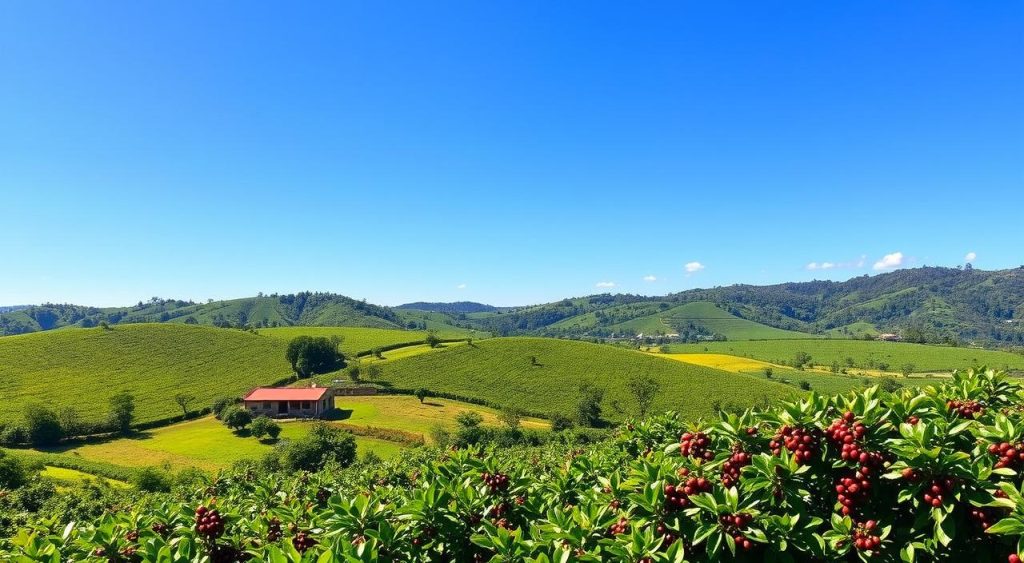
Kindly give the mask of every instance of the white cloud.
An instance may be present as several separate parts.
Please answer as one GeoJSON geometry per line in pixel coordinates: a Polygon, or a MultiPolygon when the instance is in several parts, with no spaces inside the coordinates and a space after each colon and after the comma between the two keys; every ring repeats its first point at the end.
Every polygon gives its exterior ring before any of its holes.
{"type": "Polygon", "coordinates": [[[977,256],[975,252],[971,251],[966,254],[964,258],[965,262],[971,262],[975,260],[977,256]]]}
{"type": "Polygon", "coordinates": [[[604,282],[599,282],[595,284],[595,287],[600,288],[612,288],[616,287],[616,283],[615,282],[607,281],[602,281],[604,282]]]}
{"type": "Polygon", "coordinates": [[[874,270],[884,270],[895,269],[902,265],[904,256],[903,256],[902,252],[895,252],[886,255],[880,260],[875,263],[873,267],[874,270]]]}
{"type": "Polygon", "coordinates": [[[856,260],[835,262],[827,261],[819,262],[813,261],[805,265],[805,269],[814,271],[815,270],[845,269],[856,268],[862,268],[865,264],[866,256],[862,256],[856,260]]]}
{"type": "Polygon", "coordinates": [[[456,286],[456,289],[460,289],[460,290],[468,288],[466,283],[461,283],[456,286]]]}
{"type": "Polygon", "coordinates": [[[700,271],[705,269],[705,265],[697,261],[693,261],[685,264],[684,268],[686,272],[692,274],[700,271]]]}
{"type": "Polygon", "coordinates": [[[653,282],[657,281],[657,277],[653,275],[648,275],[643,277],[644,282],[653,282]]]}

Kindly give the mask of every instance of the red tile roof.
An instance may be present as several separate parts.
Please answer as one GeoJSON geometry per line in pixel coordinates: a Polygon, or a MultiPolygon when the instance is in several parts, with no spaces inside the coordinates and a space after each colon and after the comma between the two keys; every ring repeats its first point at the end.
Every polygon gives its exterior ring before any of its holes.
{"type": "Polygon", "coordinates": [[[305,387],[303,388],[258,388],[252,391],[244,397],[243,401],[315,401],[320,400],[329,389],[326,387],[305,387]]]}

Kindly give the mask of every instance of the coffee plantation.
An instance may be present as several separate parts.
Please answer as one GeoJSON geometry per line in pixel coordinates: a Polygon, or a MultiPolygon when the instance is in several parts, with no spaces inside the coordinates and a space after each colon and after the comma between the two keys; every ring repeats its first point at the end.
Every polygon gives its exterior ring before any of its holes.
{"type": "Polygon", "coordinates": [[[632,561],[1017,561],[1024,550],[1024,487],[1019,469],[1024,461],[1024,391],[1018,381],[988,369],[957,372],[947,384],[888,395],[877,388],[831,397],[815,396],[771,408],[691,422],[671,413],[621,425],[611,440],[582,448],[552,443],[542,448],[421,450],[394,461],[288,475],[241,464],[200,486],[142,497],[107,509],[98,519],[70,523],[42,516],[0,544],[0,559],[7,561],[211,562],[230,561],[632,561]]]}

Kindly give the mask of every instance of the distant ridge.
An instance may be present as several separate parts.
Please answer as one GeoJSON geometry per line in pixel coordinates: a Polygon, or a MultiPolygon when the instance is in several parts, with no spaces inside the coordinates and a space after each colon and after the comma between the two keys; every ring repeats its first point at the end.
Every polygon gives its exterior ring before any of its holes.
{"type": "Polygon", "coordinates": [[[376,305],[331,293],[304,292],[292,295],[272,295],[203,303],[156,298],[127,307],[101,308],[62,304],[42,304],[0,313],[0,336],[72,326],[89,327],[102,323],[170,322],[244,328],[299,325],[483,331],[502,336],[521,335],[586,338],[674,335],[679,340],[793,338],[817,337],[858,338],[893,332],[905,341],[1024,346],[1024,268],[985,271],[966,266],[957,268],[924,267],[856,277],[843,281],[809,281],[760,286],[741,284],[680,292],[663,296],[599,294],[522,307],[500,307],[474,302],[416,302],[394,307],[376,305]]]}
{"type": "Polygon", "coordinates": [[[465,301],[458,302],[419,302],[409,303],[397,306],[396,309],[407,309],[452,314],[467,313],[498,312],[500,308],[490,305],[475,302],[465,301]]]}

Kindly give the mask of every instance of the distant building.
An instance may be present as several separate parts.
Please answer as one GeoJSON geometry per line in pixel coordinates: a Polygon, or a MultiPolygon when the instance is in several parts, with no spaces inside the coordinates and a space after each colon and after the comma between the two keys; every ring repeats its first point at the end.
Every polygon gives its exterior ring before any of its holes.
{"type": "Polygon", "coordinates": [[[264,415],[272,417],[293,417],[316,418],[322,417],[325,413],[333,408],[333,400],[335,395],[332,389],[327,387],[317,387],[314,383],[313,387],[295,388],[258,388],[248,393],[243,399],[244,406],[251,411],[254,416],[264,415]]]}
{"type": "Polygon", "coordinates": [[[901,341],[902,339],[898,334],[890,333],[884,333],[878,335],[877,339],[884,341],[901,341]]]}

